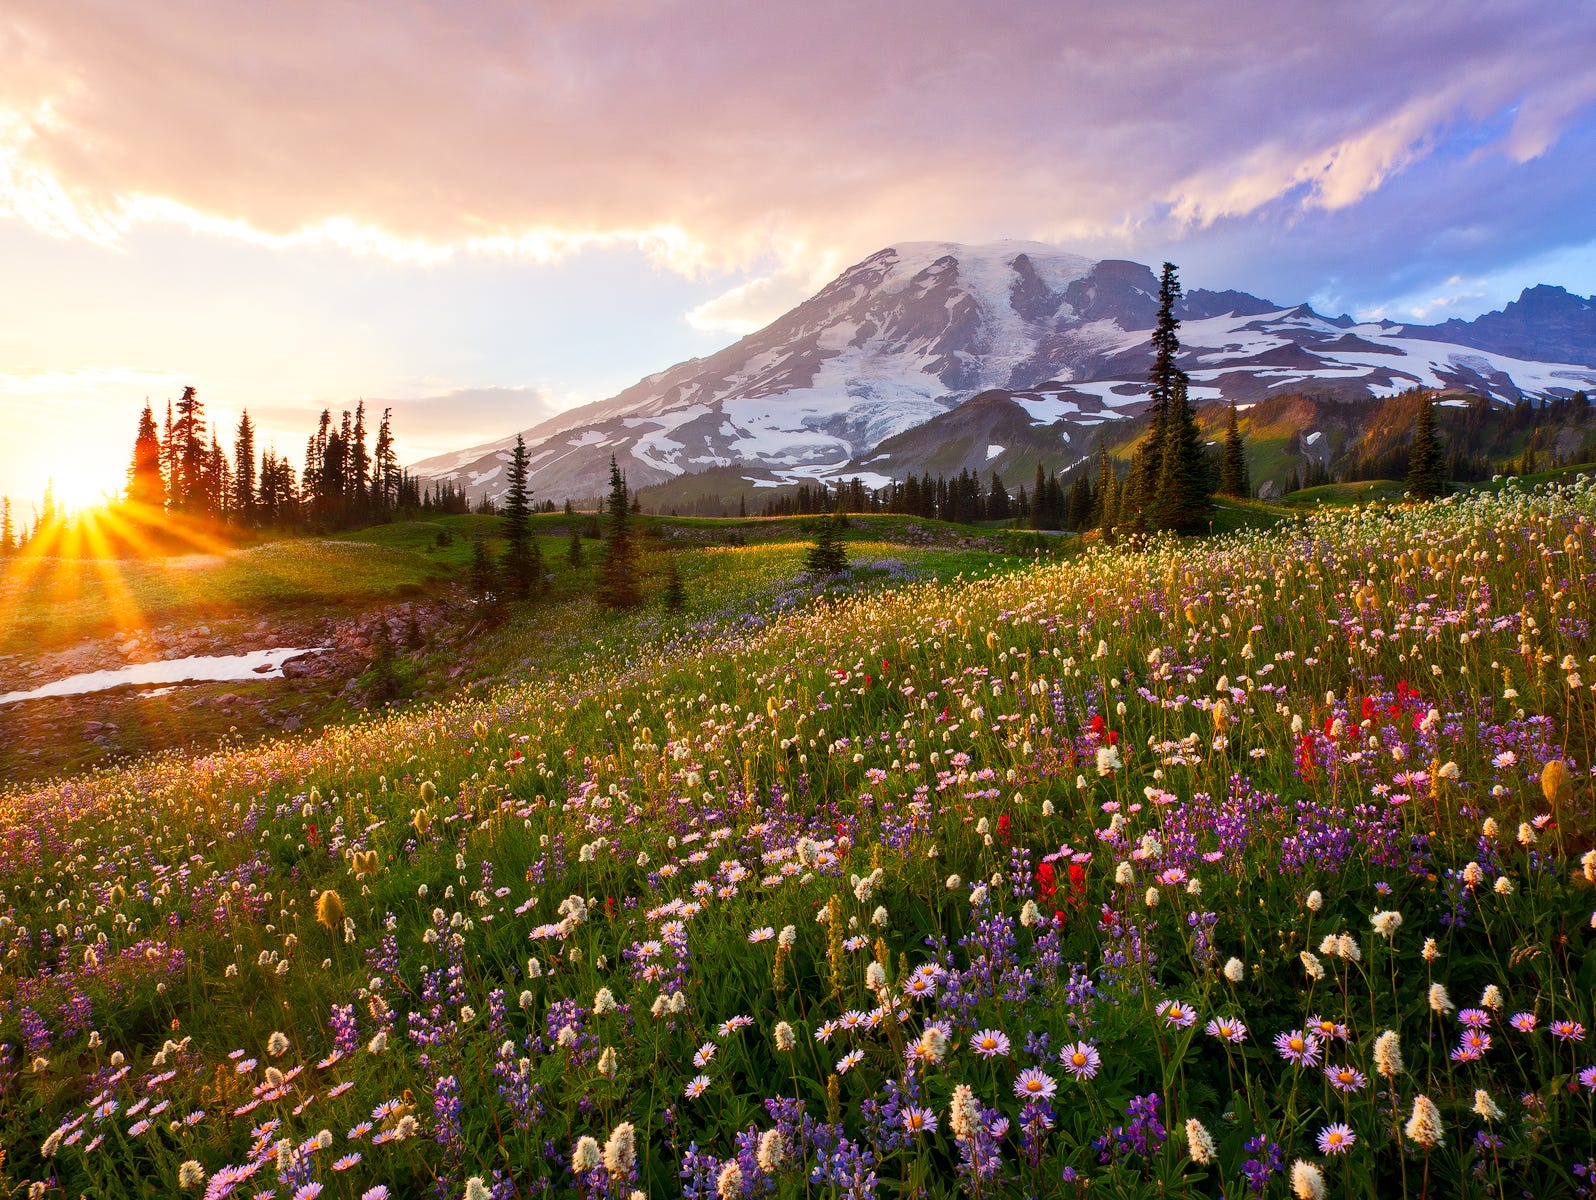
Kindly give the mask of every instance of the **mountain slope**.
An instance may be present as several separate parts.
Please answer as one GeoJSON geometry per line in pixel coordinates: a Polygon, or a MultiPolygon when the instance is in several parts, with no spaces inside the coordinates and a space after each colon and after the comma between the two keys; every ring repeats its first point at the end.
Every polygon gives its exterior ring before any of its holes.
{"type": "MultiPolygon", "coordinates": [[[[1022,441],[1037,454],[1070,455],[1099,424],[1136,416],[1145,402],[1158,281],[1147,266],[1122,260],[1091,261],[1050,246],[1016,241],[974,246],[927,242],[902,244],[871,255],[772,324],[703,359],[692,359],[651,376],[608,400],[564,413],[527,431],[534,493],[543,498],[589,498],[603,493],[612,453],[635,488],[722,467],[743,470],[752,485],[859,474],[875,485],[928,460],[899,439],[993,390],[1006,394],[1007,407],[992,398],[972,415],[927,431],[977,439],[981,423],[994,423],[989,440],[964,456],[1010,468],[1009,443],[1022,441]],[[1017,412],[1032,423],[1021,437],[1017,412]]],[[[1389,396],[1416,386],[1469,390],[1503,403],[1596,388],[1596,304],[1554,288],[1535,288],[1501,313],[1429,327],[1321,316],[1305,305],[1286,308],[1243,292],[1193,290],[1181,304],[1183,358],[1196,402],[1227,399],[1248,403],[1294,391],[1350,398],[1389,396]]],[[[472,497],[501,495],[512,437],[414,465],[415,474],[464,486],[472,497]]]]}

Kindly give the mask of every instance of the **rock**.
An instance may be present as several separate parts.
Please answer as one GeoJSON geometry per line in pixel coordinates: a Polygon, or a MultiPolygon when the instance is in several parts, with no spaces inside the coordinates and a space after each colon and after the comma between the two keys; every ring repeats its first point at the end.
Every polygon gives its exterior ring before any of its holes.
{"type": "Polygon", "coordinates": [[[283,721],[282,726],[285,732],[298,732],[302,727],[302,720],[297,716],[290,716],[283,721]]]}
{"type": "Polygon", "coordinates": [[[271,672],[274,668],[273,664],[269,663],[264,663],[254,669],[254,674],[265,674],[271,672]]]}
{"type": "Polygon", "coordinates": [[[215,703],[220,706],[227,706],[237,703],[240,699],[238,695],[234,693],[224,693],[216,698],[215,703]]]}
{"type": "Polygon", "coordinates": [[[299,655],[285,660],[281,665],[281,672],[284,678],[289,679],[303,678],[312,674],[313,656],[309,655],[299,655]]]}
{"type": "Polygon", "coordinates": [[[1266,500],[1277,499],[1280,495],[1280,491],[1278,486],[1274,480],[1267,480],[1257,489],[1257,498],[1261,500],[1266,500]]]}
{"type": "Polygon", "coordinates": [[[96,720],[91,720],[83,723],[82,730],[85,736],[92,737],[101,733],[105,728],[104,723],[96,720]]]}

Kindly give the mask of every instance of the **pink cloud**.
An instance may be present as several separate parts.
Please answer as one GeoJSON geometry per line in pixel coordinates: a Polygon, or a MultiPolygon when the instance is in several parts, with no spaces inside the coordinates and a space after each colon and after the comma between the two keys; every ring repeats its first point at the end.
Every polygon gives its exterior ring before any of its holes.
{"type": "Polygon", "coordinates": [[[1437,129],[1515,106],[1557,80],[1557,93],[1527,106],[1507,153],[1538,153],[1596,94],[1591,56],[1596,13],[1578,6],[1333,4],[1045,3],[978,9],[951,0],[787,5],[619,0],[597,3],[257,3],[175,0],[158,5],[12,0],[0,24],[0,207],[54,232],[114,240],[131,221],[164,220],[273,243],[322,242],[418,261],[464,252],[557,256],[590,242],[634,242],[674,269],[741,267],[776,258],[777,272],[702,319],[754,321],[759,293],[788,298],[799,263],[842,262],[896,239],[1043,235],[1124,240],[1125,232],[1248,214],[1286,197],[1331,208],[1352,204],[1429,153],[1437,129]]]}

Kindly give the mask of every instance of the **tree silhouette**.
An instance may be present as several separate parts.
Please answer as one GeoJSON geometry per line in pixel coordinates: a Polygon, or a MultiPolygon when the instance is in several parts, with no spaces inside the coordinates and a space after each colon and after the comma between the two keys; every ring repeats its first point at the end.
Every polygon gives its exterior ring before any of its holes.
{"type": "Polygon", "coordinates": [[[1405,483],[1408,492],[1421,499],[1429,500],[1441,496],[1446,489],[1443,473],[1443,457],[1437,433],[1432,398],[1427,394],[1420,397],[1420,404],[1410,451],[1409,468],[1405,483]]]}

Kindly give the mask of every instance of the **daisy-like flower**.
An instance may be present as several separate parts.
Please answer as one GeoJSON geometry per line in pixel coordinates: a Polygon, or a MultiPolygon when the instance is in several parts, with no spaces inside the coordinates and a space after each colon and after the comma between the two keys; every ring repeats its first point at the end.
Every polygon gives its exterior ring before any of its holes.
{"type": "Polygon", "coordinates": [[[1564,1041],[1583,1041],[1585,1036],[1585,1028],[1581,1023],[1570,1020],[1559,1020],[1551,1023],[1549,1029],[1553,1036],[1564,1041]]]}
{"type": "Polygon", "coordinates": [[[1318,1064],[1321,1045],[1319,1039],[1311,1033],[1299,1029],[1275,1035],[1274,1044],[1281,1057],[1297,1066],[1312,1066],[1318,1064]]]}
{"type": "Polygon", "coordinates": [[[1094,1078],[1101,1064],[1099,1052],[1092,1043],[1083,1041],[1064,1046],[1059,1053],[1059,1059],[1065,1070],[1077,1079],[1089,1079],[1094,1078]]]}
{"type": "Polygon", "coordinates": [[[751,931],[748,935],[748,942],[756,944],[775,938],[775,931],[773,927],[763,927],[751,931]]]}
{"type": "Polygon", "coordinates": [[[1323,1128],[1317,1136],[1317,1144],[1320,1152],[1327,1155],[1345,1153],[1356,1144],[1357,1136],[1347,1124],[1337,1123],[1323,1128]]]}
{"type": "Polygon", "coordinates": [[[917,998],[930,998],[936,995],[937,985],[935,978],[920,973],[916,973],[905,979],[902,985],[902,990],[906,995],[917,998]]]}
{"type": "Polygon", "coordinates": [[[695,1067],[703,1068],[714,1058],[717,1048],[715,1042],[704,1042],[695,1054],[693,1060],[695,1067]]]}
{"type": "Polygon", "coordinates": [[[718,1027],[718,1036],[726,1037],[740,1029],[750,1026],[754,1023],[751,1017],[744,1015],[733,1016],[718,1027]]]}
{"type": "Polygon", "coordinates": [[[1006,1056],[1010,1053],[1011,1045],[1009,1038],[1001,1032],[993,1029],[984,1029],[974,1035],[970,1043],[971,1049],[978,1055],[984,1058],[1006,1056]]]}
{"type": "Polygon", "coordinates": [[[1014,1084],[1014,1092],[1021,1100],[1050,1099],[1056,1094],[1056,1083],[1053,1078],[1036,1068],[1027,1068],[1021,1072],[1014,1084]]]}
{"type": "Polygon", "coordinates": [[[1325,1043],[1334,1040],[1347,1041],[1349,1036],[1347,1026],[1342,1023],[1318,1015],[1314,1015],[1309,1017],[1308,1030],[1325,1043]]]}
{"type": "Polygon", "coordinates": [[[1353,1093],[1360,1091],[1366,1086],[1367,1078],[1363,1073],[1348,1065],[1325,1065],[1324,1074],[1334,1088],[1342,1092],[1353,1093]]]}
{"type": "Polygon", "coordinates": [[[1516,1030],[1522,1033],[1532,1033],[1538,1025],[1538,1016],[1532,1012],[1520,1012],[1513,1015],[1509,1020],[1509,1024],[1516,1030]]]}
{"type": "Polygon", "coordinates": [[[1227,1017],[1216,1017],[1208,1022],[1205,1031],[1208,1035],[1235,1044],[1240,1044],[1246,1040],[1247,1026],[1238,1019],[1227,1017]]]}
{"type": "Polygon", "coordinates": [[[922,1133],[931,1134],[936,1132],[938,1128],[938,1121],[932,1109],[921,1107],[908,1107],[903,1112],[903,1126],[909,1133],[922,1133]]]}
{"type": "Polygon", "coordinates": [[[1458,1013],[1458,1018],[1461,1023],[1470,1028],[1486,1028],[1490,1026],[1491,1020],[1489,1013],[1479,1008],[1465,1008],[1458,1013]]]}
{"type": "Polygon", "coordinates": [[[363,1156],[358,1152],[352,1152],[341,1157],[332,1164],[332,1169],[336,1171],[345,1171],[358,1164],[363,1156]]]}
{"type": "Polygon", "coordinates": [[[847,1054],[837,1062],[835,1069],[837,1074],[844,1074],[863,1060],[864,1054],[863,1050],[855,1049],[847,1054]]]}
{"type": "Polygon", "coordinates": [[[710,1085],[710,1081],[707,1075],[699,1074],[689,1081],[685,1089],[685,1096],[689,1099],[697,1099],[707,1091],[710,1085]]]}
{"type": "Polygon", "coordinates": [[[1190,1027],[1195,1022],[1197,1014],[1195,1009],[1181,1001],[1175,1000],[1165,1000],[1157,1006],[1157,1013],[1165,1018],[1166,1023],[1173,1027],[1184,1028],[1190,1027]]]}
{"type": "Polygon", "coordinates": [[[1451,1057],[1454,1061],[1467,1062],[1478,1060],[1491,1045],[1492,1041],[1490,1034],[1482,1030],[1470,1028],[1463,1032],[1459,1046],[1452,1052],[1451,1057]]]}

